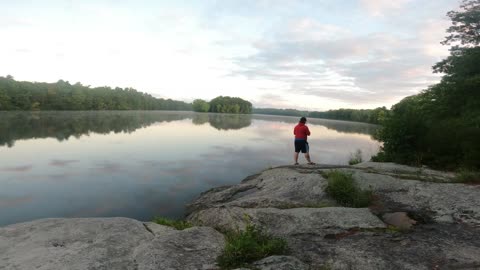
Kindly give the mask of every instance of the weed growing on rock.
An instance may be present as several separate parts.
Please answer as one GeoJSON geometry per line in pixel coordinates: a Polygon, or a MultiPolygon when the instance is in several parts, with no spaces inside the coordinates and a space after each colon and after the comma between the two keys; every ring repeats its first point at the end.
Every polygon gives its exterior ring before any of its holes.
{"type": "Polygon", "coordinates": [[[456,182],[465,183],[480,183],[480,172],[478,171],[474,171],[467,169],[461,169],[456,175],[456,179],[455,177],[456,182]]]}
{"type": "Polygon", "coordinates": [[[278,238],[271,237],[260,230],[253,225],[247,224],[246,229],[242,231],[227,232],[226,237],[227,243],[223,252],[218,259],[219,266],[223,269],[232,269],[248,265],[248,264],[266,257],[274,255],[281,255],[287,253],[287,244],[285,240],[278,238]]]}
{"type": "Polygon", "coordinates": [[[192,227],[193,225],[186,221],[180,220],[175,220],[162,217],[154,217],[153,222],[158,224],[167,226],[172,227],[178,230],[183,230],[192,227]]]}
{"type": "Polygon", "coordinates": [[[349,165],[353,165],[361,163],[363,161],[362,156],[362,151],[359,149],[358,148],[355,152],[350,154],[349,165]]]}
{"type": "Polygon", "coordinates": [[[352,174],[343,172],[336,170],[334,170],[327,173],[328,185],[326,189],[326,193],[332,197],[340,204],[344,206],[351,207],[359,208],[364,207],[368,207],[372,200],[373,191],[367,191],[359,189],[356,184],[353,178],[352,174]]]}

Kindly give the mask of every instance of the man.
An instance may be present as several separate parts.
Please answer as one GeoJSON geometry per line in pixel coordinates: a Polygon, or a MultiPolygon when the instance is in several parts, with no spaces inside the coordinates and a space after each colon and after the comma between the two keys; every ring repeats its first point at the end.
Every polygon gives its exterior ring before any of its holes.
{"type": "Polygon", "coordinates": [[[305,157],[307,160],[309,165],[314,165],[315,163],[311,161],[309,153],[309,146],[307,141],[307,137],[310,136],[310,132],[308,128],[309,127],[305,125],[306,121],[307,121],[305,117],[301,117],[300,121],[299,122],[295,127],[294,129],[295,141],[294,140],[295,150],[294,158],[295,164],[293,165],[299,165],[298,160],[300,150],[303,154],[304,152],[305,157]]]}

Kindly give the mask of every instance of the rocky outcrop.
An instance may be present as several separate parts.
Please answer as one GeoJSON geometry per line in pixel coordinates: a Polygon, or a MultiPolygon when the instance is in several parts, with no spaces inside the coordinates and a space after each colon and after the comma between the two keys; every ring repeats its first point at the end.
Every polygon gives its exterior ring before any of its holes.
{"type": "Polygon", "coordinates": [[[198,225],[212,226],[221,230],[242,230],[247,222],[262,228],[266,232],[286,239],[291,251],[291,255],[308,265],[309,269],[375,269],[480,269],[480,186],[453,183],[454,174],[387,163],[367,162],[353,166],[285,166],[271,169],[247,178],[238,185],[213,189],[204,193],[188,207],[189,213],[188,220],[198,225]],[[375,200],[369,208],[351,208],[341,207],[324,192],[327,182],[325,175],[333,169],[352,174],[359,188],[373,190],[375,200]]]}
{"type": "Polygon", "coordinates": [[[258,269],[265,270],[307,270],[309,269],[308,265],[302,262],[296,258],[291,256],[271,256],[253,263],[253,266],[258,269]]]}
{"type": "Polygon", "coordinates": [[[204,193],[196,200],[187,206],[187,213],[189,213],[203,209],[219,206],[251,208],[264,208],[268,207],[283,208],[287,208],[318,205],[320,203],[329,203],[333,205],[334,201],[327,197],[324,192],[325,182],[319,183],[317,174],[306,174],[300,171],[280,167],[280,168],[265,171],[260,174],[249,177],[244,180],[240,184],[228,187],[215,188],[204,193]]]}
{"type": "Polygon", "coordinates": [[[0,269],[43,269],[47,270],[62,269],[160,269],[216,269],[215,264],[216,259],[224,247],[224,236],[212,228],[206,227],[196,227],[180,231],[153,223],[143,223],[129,218],[80,218],[76,219],[45,219],[24,223],[16,224],[0,228],[0,269]]]}
{"type": "Polygon", "coordinates": [[[252,224],[269,234],[286,239],[289,249],[289,256],[271,256],[250,264],[252,269],[366,269],[480,269],[480,186],[454,183],[454,175],[424,168],[415,168],[388,163],[377,163],[368,162],[352,166],[284,166],[263,171],[259,174],[248,177],[238,185],[215,188],[204,193],[187,207],[187,220],[198,226],[181,231],[149,222],[142,222],[126,218],[46,219],[12,225],[0,228],[0,269],[217,269],[216,260],[225,246],[225,238],[221,232],[233,230],[243,230],[247,224],[252,224]],[[358,186],[373,191],[374,201],[369,208],[347,208],[339,205],[324,192],[328,182],[325,177],[333,169],[352,174],[358,186]]]}
{"type": "Polygon", "coordinates": [[[303,234],[312,235],[323,235],[340,233],[352,228],[371,229],[384,228],[387,226],[367,209],[361,209],[337,207],[315,208],[294,208],[290,209],[258,208],[221,207],[219,208],[211,208],[199,211],[189,216],[189,220],[195,224],[199,225],[215,227],[222,231],[241,230],[245,228],[247,223],[262,227],[265,232],[280,237],[303,234]]]}

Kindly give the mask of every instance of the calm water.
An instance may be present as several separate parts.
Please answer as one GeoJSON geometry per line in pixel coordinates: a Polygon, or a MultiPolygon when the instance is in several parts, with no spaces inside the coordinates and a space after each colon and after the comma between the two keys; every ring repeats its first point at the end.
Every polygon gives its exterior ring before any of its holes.
{"type": "MultiPolygon", "coordinates": [[[[191,112],[60,112],[20,113],[0,112],[0,225],[48,217],[125,216],[147,221],[156,215],[175,217],[183,217],[184,205],[204,191],[215,186],[238,183],[244,178],[270,166],[291,164],[293,152],[293,127],[298,122],[298,117],[287,117],[252,115],[199,114],[191,112]]],[[[315,119],[310,119],[307,123],[313,136],[309,139],[312,159],[317,163],[346,164],[351,152],[361,148],[366,160],[378,151],[379,143],[370,138],[376,127],[367,124],[315,119]]],[[[306,163],[302,155],[299,163],[306,163]]]]}

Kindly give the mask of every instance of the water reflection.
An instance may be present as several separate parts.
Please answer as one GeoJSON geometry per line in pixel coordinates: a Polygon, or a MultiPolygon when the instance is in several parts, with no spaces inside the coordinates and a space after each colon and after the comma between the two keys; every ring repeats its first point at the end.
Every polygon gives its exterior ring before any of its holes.
{"type": "Polygon", "coordinates": [[[200,125],[204,124],[208,122],[211,126],[218,130],[228,130],[232,129],[234,130],[241,129],[247,127],[251,125],[252,115],[232,114],[207,114],[197,114],[193,116],[192,123],[196,125],[200,125]]]}
{"type": "MultiPolygon", "coordinates": [[[[8,113],[0,112],[0,143],[11,147],[0,147],[0,225],[47,217],[125,216],[147,221],[157,214],[174,218],[183,216],[184,205],[202,192],[212,187],[237,183],[247,176],[258,172],[268,167],[292,163],[293,141],[292,127],[298,122],[298,117],[290,117],[255,115],[227,115],[187,112],[64,112],[8,113]]],[[[378,150],[378,143],[369,137],[375,126],[355,123],[315,119],[309,119],[311,154],[315,162],[331,164],[346,164],[350,153],[360,148],[367,159],[378,150]]]]}
{"type": "MultiPolygon", "coordinates": [[[[324,119],[308,118],[307,125],[313,124],[320,125],[324,126],[329,129],[344,133],[357,133],[370,135],[374,134],[378,127],[378,126],[370,124],[364,123],[353,122],[324,119]]],[[[299,122],[299,117],[274,116],[264,115],[254,115],[254,119],[259,119],[289,123],[293,124],[299,122]]]]}
{"type": "MultiPolygon", "coordinates": [[[[12,147],[16,140],[22,140],[36,138],[55,138],[59,141],[67,140],[72,136],[76,138],[93,133],[99,134],[118,133],[132,133],[138,129],[147,127],[155,123],[178,121],[191,118],[194,125],[202,125],[208,123],[217,130],[238,130],[250,126],[253,119],[258,120],[275,121],[294,124],[298,121],[298,117],[271,116],[261,115],[240,115],[181,112],[111,111],[101,112],[0,112],[0,146],[12,147]]],[[[309,124],[317,124],[336,131],[347,133],[373,134],[377,128],[373,125],[321,119],[315,119],[309,118],[309,124]]]]}
{"type": "Polygon", "coordinates": [[[72,136],[77,138],[90,133],[107,134],[111,132],[118,133],[122,132],[129,133],[157,122],[168,122],[180,120],[188,118],[189,114],[174,112],[168,112],[159,114],[139,111],[128,112],[114,111],[107,111],[105,112],[0,112],[0,145],[4,145],[13,146],[16,140],[36,138],[55,138],[59,141],[67,140],[72,136]]]}

